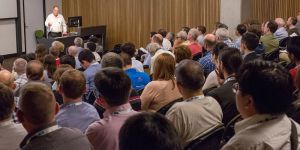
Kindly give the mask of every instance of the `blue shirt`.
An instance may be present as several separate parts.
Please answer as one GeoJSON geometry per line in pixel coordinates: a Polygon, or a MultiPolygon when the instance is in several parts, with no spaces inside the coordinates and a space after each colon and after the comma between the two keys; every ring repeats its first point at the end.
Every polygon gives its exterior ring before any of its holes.
{"type": "Polygon", "coordinates": [[[143,89],[144,89],[145,86],[150,82],[150,78],[148,74],[146,73],[137,71],[135,68],[131,68],[125,71],[127,75],[128,75],[131,80],[132,88],[137,91],[143,89]]]}
{"type": "Polygon", "coordinates": [[[89,93],[97,90],[96,89],[94,82],[94,78],[96,73],[101,69],[101,65],[97,62],[96,62],[92,64],[84,71],[84,73],[86,80],[87,93],[89,93]]]}
{"type": "Polygon", "coordinates": [[[274,34],[274,35],[278,40],[279,41],[287,37],[288,37],[288,33],[284,27],[279,27],[281,28],[278,28],[274,34]]]}
{"type": "Polygon", "coordinates": [[[204,74],[207,75],[214,70],[215,70],[215,66],[212,61],[212,53],[211,51],[207,53],[207,55],[200,59],[199,62],[202,66],[204,71],[204,74]]]}
{"type": "Polygon", "coordinates": [[[79,129],[84,133],[88,126],[92,123],[99,120],[100,118],[96,109],[91,105],[85,102],[77,102],[79,103],[68,104],[64,104],[60,106],[60,110],[56,117],[57,124],[62,127],[68,127],[75,128],[79,129]]]}

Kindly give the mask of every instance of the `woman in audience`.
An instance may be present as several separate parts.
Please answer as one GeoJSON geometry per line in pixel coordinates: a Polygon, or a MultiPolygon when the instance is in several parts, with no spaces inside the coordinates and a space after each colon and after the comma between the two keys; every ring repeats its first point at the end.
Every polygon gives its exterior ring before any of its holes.
{"type": "Polygon", "coordinates": [[[169,103],[182,97],[178,90],[178,89],[175,83],[174,70],[175,72],[175,60],[173,56],[167,53],[162,53],[164,54],[161,54],[155,59],[153,69],[154,67],[153,80],[153,81],[148,84],[145,88],[141,96],[142,108],[142,110],[147,111],[157,111],[161,108],[169,103]]]}
{"type": "Polygon", "coordinates": [[[183,60],[188,59],[192,59],[192,54],[190,50],[187,46],[182,45],[180,46],[179,46],[174,49],[174,53],[175,57],[176,65],[182,61],[183,60]]]}
{"type": "Polygon", "coordinates": [[[56,70],[56,60],[54,56],[50,55],[46,55],[44,61],[43,66],[44,64],[44,80],[51,85],[52,85],[53,81],[52,78],[53,75],[56,70]]]}

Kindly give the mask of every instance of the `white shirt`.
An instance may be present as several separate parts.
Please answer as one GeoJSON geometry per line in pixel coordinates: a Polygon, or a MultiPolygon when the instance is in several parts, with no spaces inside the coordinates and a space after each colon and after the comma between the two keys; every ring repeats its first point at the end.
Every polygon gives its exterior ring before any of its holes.
{"type": "MultiPolygon", "coordinates": [[[[255,115],[245,119],[235,124],[235,134],[230,140],[222,149],[223,150],[280,150],[290,150],[291,120],[285,115],[274,116],[268,115],[255,115]]],[[[300,128],[298,124],[294,122],[296,126],[298,134],[298,140],[300,140],[300,128]]],[[[300,143],[298,141],[298,149],[300,149],[299,145],[300,143]]]]}
{"type": "Polygon", "coordinates": [[[56,33],[60,32],[64,33],[67,32],[67,28],[64,18],[61,14],[57,14],[59,15],[57,17],[53,15],[53,13],[49,14],[45,22],[45,26],[47,27],[47,31],[50,32],[56,32],[56,33]],[[51,26],[49,27],[48,25],[50,22],[51,26]]]}
{"type": "Polygon", "coordinates": [[[138,70],[140,72],[144,72],[143,64],[139,61],[135,59],[137,58],[133,57],[132,58],[132,68],[134,68],[138,70]]]}
{"type": "Polygon", "coordinates": [[[164,38],[163,41],[162,45],[164,50],[170,50],[172,47],[171,43],[168,39],[164,38]]]}

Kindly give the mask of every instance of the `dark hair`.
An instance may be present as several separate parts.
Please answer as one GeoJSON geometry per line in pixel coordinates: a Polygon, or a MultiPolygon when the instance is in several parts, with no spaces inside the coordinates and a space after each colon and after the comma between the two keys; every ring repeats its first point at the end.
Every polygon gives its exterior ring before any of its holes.
{"type": "Polygon", "coordinates": [[[123,66],[132,65],[132,60],[130,56],[129,55],[125,53],[121,53],[121,57],[123,61],[123,66]]]}
{"type": "Polygon", "coordinates": [[[190,30],[190,28],[185,26],[186,27],[182,27],[182,31],[185,31],[188,35],[188,33],[190,30]]]}
{"type": "Polygon", "coordinates": [[[102,68],[113,67],[121,68],[122,70],[123,66],[123,62],[121,56],[115,53],[111,52],[107,53],[106,53],[103,57],[101,61],[101,64],[102,68]]]}
{"type": "Polygon", "coordinates": [[[4,58],[1,54],[0,56],[0,64],[3,64],[4,60],[4,58]]]}
{"type": "Polygon", "coordinates": [[[153,31],[151,32],[150,33],[151,38],[158,33],[153,31]]]}
{"type": "Polygon", "coordinates": [[[74,69],[76,65],[76,61],[74,56],[70,55],[65,55],[61,57],[60,60],[60,64],[67,64],[73,67],[74,69]]]}
{"type": "Polygon", "coordinates": [[[277,23],[273,20],[269,20],[271,21],[268,21],[267,27],[268,27],[271,33],[275,33],[277,31],[278,27],[277,23]]]}
{"type": "Polygon", "coordinates": [[[206,28],[205,26],[201,25],[196,28],[203,34],[205,34],[207,29],[206,28]]]}
{"type": "Polygon", "coordinates": [[[175,59],[176,63],[178,63],[182,61],[183,60],[188,59],[192,59],[192,55],[191,51],[188,47],[184,45],[180,45],[180,46],[175,47],[174,51],[175,59]]]}
{"type": "Polygon", "coordinates": [[[88,40],[89,42],[98,43],[99,42],[97,37],[93,35],[91,35],[88,40]]]}
{"type": "Polygon", "coordinates": [[[212,55],[214,55],[218,57],[219,55],[220,50],[225,49],[223,48],[228,48],[228,45],[226,43],[222,42],[218,42],[215,46],[213,50],[212,51],[212,55]]]}
{"type": "Polygon", "coordinates": [[[287,43],[287,49],[288,53],[293,54],[296,59],[299,60],[300,60],[300,36],[295,36],[297,37],[290,37],[287,43]]]}
{"type": "Polygon", "coordinates": [[[161,35],[165,38],[168,32],[166,31],[168,30],[163,29],[159,29],[158,31],[158,35],[159,33],[161,35]]]}
{"type": "Polygon", "coordinates": [[[298,21],[296,17],[291,17],[291,23],[292,25],[296,25],[298,21]]]}
{"type": "Polygon", "coordinates": [[[4,120],[11,117],[11,115],[13,111],[14,103],[14,98],[13,91],[8,87],[1,83],[0,84],[0,121],[4,120]]]}
{"type": "Polygon", "coordinates": [[[282,66],[275,63],[271,62],[257,60],[245,64],[244,63],[238,75],[239,90],[244,94],[248,94],[253,97],[254,105],[257,112],[261,114],[280,114],[286,112],[290,106],[293,100],[292,96],[293,88],[293,82],[291,77],[287,70],[285,70],[282,66]]]}
{"type": "Polygon", "coordinates": [[[73,69],[71,70],[67,70],[61,75],[59,85],[62,87],[63,91],[63,92],[66,96],[66,97],[74,99],[81,97],[85,92],[86,86],[86,82],[85,77],[83,73],[77,70],[73,69]]]}
{"type": "Polygon", "coordinates": [[[224,28],[228,30],[228,26],[226,24],[219,22],[216,23],[216,28],[219,29],[220,28],[224,28]]]}
{"type": "Polygon", "coordinates": [[[45,67],[43,68],[47,70],[48,77],[51,78],[52,78],[53,75],[56,70],[56,59],[53,55],[49,55],[49,54],[45,56],[43,66],[45,67]]]}
{"type": "Polygon", "coordinates": [[[251,50],[255,50],[259,44],[259,39],[257,35],[253,33],[249,32],[248,32],[244,34],[243,33],[241,41],[247,48],[247,49],[251,50]]]}
{"type": "Polygon", "coordinates": [[[124,53],[127,53],[130,57],[134,57],[136,51],[135,46],[133,43],[129,42],[128,43],[124,43],[121,47],[121,51],[124,53]]]}
{"type": "Polygon", "coordinates": [[[90,63],[94,61],[95,61],[95,57],[93,53],[92,52],[92,51],[85,49],[79,53],[78,58],[81,63],[84,61],[86,61],[90,63]]]}
{"type": "Polygon", "coordinates": [[[26,67],[26,75],[29,80],[34,80],[32,81],[40,80],[43,76],[44,74],[43,73],[44,69],[43,65],[40,61],[34,60],[33,60],[29,62],[28,63],[26,67]]]}
{"type": "Polygon", "coordinates": [[[39,44],[36,46],[35,57],[36,59],[43,63],[45,55],[47,55],[47,53],[48,53],[46,48],[43,44],[39,44]]]}
{"type": "Polygon", "coordinates": [[[100,94],[110,106],[118,106],[127,103],[128,101],[131,89],[131,81],[127,74],[121,69],[120,68],[112,67],[107,67],[109,68],[104,68],[98,72],[95,76],[95,85],[98,90],[100,94]]]}
{"type": "Polygon", "coordinates": [[[119,149],[122,150],[142,150],[140,149],[147,150],[181,150],[180,138],[175,128],[171,122],[163,116],[157,113],[148,113],[144,112],[131,117],[126,121],[120,130],[119,135],[119,149]]]}
{"type": "Polygon", "coordinates": [[[250,25],[247,29],[248,32],[251,32],[257,35],[259,39],[261,37],[262,33],[261,29],[261,25],[250,25]]]}
{"type": "Polygon", "coordinates": [[[35,53],[28,53],[30,54],[26,54],[27,59],[28,57],[28,62],[36,59],[36,57],[35,53]]]}
{"type": "Polygon", "coordinates": [[[242,57],[240,51],[236,48],[223,48],[219,53],[219,60],[222,62],[223,66],[229,75],[230,74],[236,73],[238,72],[242,62],[242,57]]]}
{"type": "Polygon", "coordinates": [[[117,54],[121,53],[121,48],[122,44],[116,44],[115,46],[114,44],[113,50],[110,52],[113,52],[117,54]]]}
{"type": "Polygon", "coordinates": [[[88,42],[87,45],[87,47],[90,51],[95,52],[96,51],[96,47],[97,47],[95,43],[93,42],[88,42]]]}
{"type": "Polygon", "coordinates": [[[176,68],[175,73],[177,83],[184,87],[184,88],[195,91],[196,90],[198,90],[202,88],[205,82],[204,72],[203,69],[199,63],[195,61],[191,60],[184,60],[180,62],[176,68]]]}
{"type": "Polygon", "coordinates": [[[239,24],[236,29],[239,34],[242,35],[245,33],[246,33],[247,29],[246,25],[242,24],[239,24]]]}

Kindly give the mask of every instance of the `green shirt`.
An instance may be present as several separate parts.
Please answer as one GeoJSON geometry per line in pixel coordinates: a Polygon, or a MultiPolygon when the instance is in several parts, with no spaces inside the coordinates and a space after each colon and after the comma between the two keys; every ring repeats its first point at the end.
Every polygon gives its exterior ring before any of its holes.
{"type": "Polygon", "coordinates": [[[263,44],[265,48],[265,52],[268,53],[269,53],[278,48],[279,46],[279,42],[275,37],[273,34],[267,34],[265,35],[260,38],[260,42],[262,42],[262,44],[263,44]]]}

